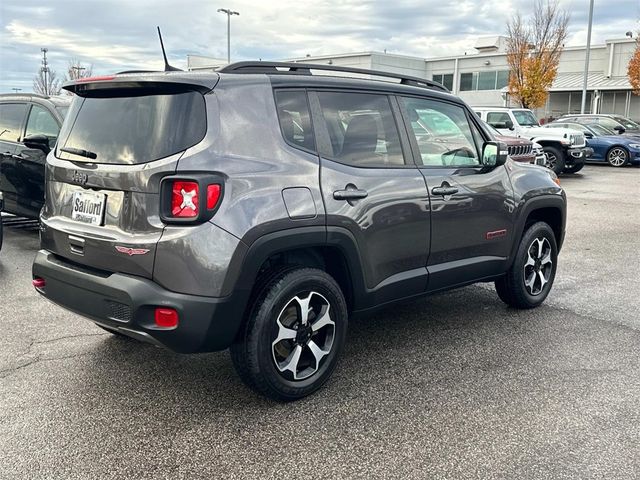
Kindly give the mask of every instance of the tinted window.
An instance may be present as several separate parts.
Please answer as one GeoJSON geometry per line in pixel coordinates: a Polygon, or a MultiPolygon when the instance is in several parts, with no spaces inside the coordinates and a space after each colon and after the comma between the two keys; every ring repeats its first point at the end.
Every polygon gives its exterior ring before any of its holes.
{"type": "Polygon", "coordinates": [[[38,105],[33,105],[29,114],[25,136],[37,134],[44,135],[49,139],[49,146],[53,147],[59,133],[59,127],[57,122],[48,110],[38,105]]]}
{"type": "Polygon", "coordinates": [[[459,106],[433,100],[409,98],[402,98],[403,103],[419,148],[422,164],[432,166],[473,166],[481,164],[475,139],[481,139],[480,134],[469,121],[463,108],[459,106]]]}
{"type": "Polygon", "coordinates": [[[506,128],[506,122],[511,120],[508,113],[504,112],[491,112],[487,114],[487,123],[496,128],[502,128],[502,129],[506,128]]]}
{"type": "Polygon", "coordinates": [[[27,103],[12,103],[10,104],[0,104],[0,140],[15,142],[18,142],[18,140],[21,135],[21,129],[27,109],[27,103]]]}
{"type": "Polygon", "coordinates": [[[348,164],[359,166],[400,166],[405,164],[398,133],[388,97],[383,95],[379,95],[352,93],[318,92],[318,96],[322,110],[323,117],[329,134],[331,151],[321,152],[326,156],[348,164]]]}
{"type": "Polygon", "coordinates": [[[306,93],[303,91],[276,91],[276,101],[280,126],[285,140],[292,145],[315,151],[315,145],[306,93]]]}
{"type": "Polygon", "coordinates": [[[192,91],[158,93],[140,89],[135,91],[136,96],[123,96],[130,91],[124,90],[111,96],[107,95],[98,97],[75,97],[58,144],[57,156],[78,161],[89,160],[77,155],[63,152],[62,148],[71,148],[85,150],[96,153],[96,159],[91,161],[98,163],[125,164],[139,164],[162,158],[180,152],[202,140],[206,131],[206,116],[204,96],[200,93],[192,91]]]}

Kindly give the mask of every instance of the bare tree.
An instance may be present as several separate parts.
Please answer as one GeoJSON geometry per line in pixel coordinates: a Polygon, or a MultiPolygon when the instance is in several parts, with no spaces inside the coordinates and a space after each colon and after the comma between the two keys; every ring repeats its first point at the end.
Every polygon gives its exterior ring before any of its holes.
{"type": "Polygon", "coordinates": [[[65,77],[65,81],[70,81],[90,77],[92,74],[92,65],[85,67],[79,59],[74,58],[68,62],[67,73],[65,77]]]}
{"type": "Polygon", "coordinates": [[[519,12],[514,15],[507,25],[507,61],[510,67],[509,94],[524,108],[536,108],[544,105],[548,95],[548,90],[551,86],[557,74],[557,70],[564,43],[568,32],[569,14],[565,11],[559,9],[557,0],[535,0],[533,18],[526,21],[519,12]]]}
{"type": "Polygon", "coordinates": [[[59,95],[61,90],[61,84],[60,79],[57,78],[56,72],[48,68],[40,68],[33,81],[33,88],[34,92],[44,95],[59,95]]]}

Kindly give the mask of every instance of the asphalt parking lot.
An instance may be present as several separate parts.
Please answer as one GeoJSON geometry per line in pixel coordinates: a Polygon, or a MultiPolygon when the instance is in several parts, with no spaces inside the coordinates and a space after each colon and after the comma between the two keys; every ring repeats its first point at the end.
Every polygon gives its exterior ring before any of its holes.
{"type": "Polygon", "coordinates": [[[490,285],[472,286],[395,308],[351,324],[346,352],[330,383],[316,395],[292,404],[278,404],[256,396],[237,379],[227,352],[187,357],[107,334],[86,320],[40,299],[30,285],[30,265],[38,245],[37,231],[27,228],[5,227],[5,243],[0,256],[0,479],[218,478],[551,478],[638,478],[640,474],[640,298],[637,287],[640,268],[640,168],[615,169],[604,166],[587,166],[581,173],[561,179],[569,198],[568,231],[554,288],[547,303],[534,311],[514,311],[502,305],[490,285]]]}

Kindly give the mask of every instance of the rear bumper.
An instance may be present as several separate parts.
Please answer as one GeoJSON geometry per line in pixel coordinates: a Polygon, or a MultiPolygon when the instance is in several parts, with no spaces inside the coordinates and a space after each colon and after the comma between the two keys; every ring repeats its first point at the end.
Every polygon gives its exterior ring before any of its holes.
{"type": "Polygon", "coordinates": [[[35,289],[52,302],[90,319],[96,323],[111,330],[182,353],[191,353],[221,350],[231,346],[241,323],[243,305],[236,305],[232,297],[217,298],[180,294],[166,290],[150,280],[134,276],[89,269],[71,263],[45,250],[40,250],[35,258],[32,271],[34,277],[45,279],[45,287],[35,289]],[[154,315],[156,307],[174,308],[178,312],[180,321],[176,328],[164,329],[155,326],[154,315]]]}

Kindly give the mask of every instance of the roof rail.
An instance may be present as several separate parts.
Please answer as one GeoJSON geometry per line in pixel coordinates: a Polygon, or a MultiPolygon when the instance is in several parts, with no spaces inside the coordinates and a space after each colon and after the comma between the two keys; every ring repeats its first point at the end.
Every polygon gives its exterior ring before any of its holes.
{"type": "Polygon", "coordinates": [[[382,71],[348,67],[342,67],[330,65],[288,62],[248,61],[243,61],[230,64],[217,70],[217,72],[224,73],[249,73],[282,74],[312,75],[311,70],[340,72],[381,77],[394,78],[400,80],[400,84],[439,90],[449,93],[449,90],[441,84],[432,80],[428,80],[417,77],[409,76],[382,71]]]}

